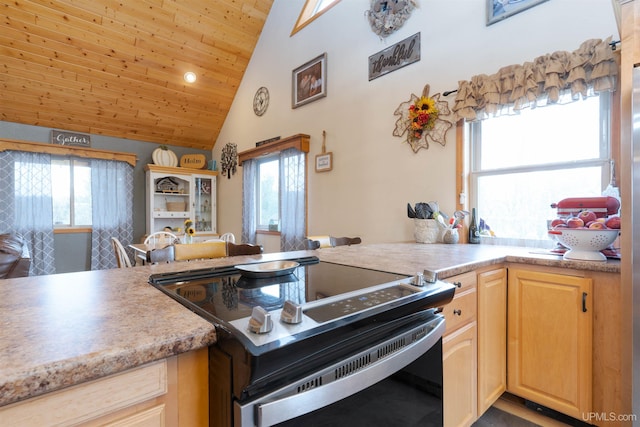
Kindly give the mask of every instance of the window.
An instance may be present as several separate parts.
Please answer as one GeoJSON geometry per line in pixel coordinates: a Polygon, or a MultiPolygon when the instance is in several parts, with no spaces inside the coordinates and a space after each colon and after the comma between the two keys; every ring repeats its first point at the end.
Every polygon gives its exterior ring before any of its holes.
{"type": "Polygon", "coordinates": [[[51,159],[51,167],[54,228],[71,227],[86,227],[92,225],[91,171],[89,161],[74,159],[51,159]]]}
{"type": "Polygon", "coordinates": [[[558,212],[549,205],[569,197],[592,197],[601,195],[609,180],[610,156],[610,94],[603,94],[585,100],[533,109],[524,109],[517,115],[500,116],[472,123],[468,126],[471,150],[470,191],[471,196],[470,205],[477,207],[478,215],[497,238],[524,239],[524,244],[549,243],[547,221],[556,217],[558,212]]]}
{"type": "Polygon", "coordinates": [[[340,1],[341,0],[307,0],[293,29],[291,35],[293,35],[309,24],[340,1]]]}
{"type": "Polygon", "coordinates": [[[279,194],[279,169],[280,163],[279,159],[276,155],[275,157],[269,157],[258,160],[258,172],[256,176],[257,202],[258,209],[256,210],[257,218],[257,228],[261,230],[269,230],[269,224],[279,224],[280,217],[279,212],[280,199],[279,194]]]}

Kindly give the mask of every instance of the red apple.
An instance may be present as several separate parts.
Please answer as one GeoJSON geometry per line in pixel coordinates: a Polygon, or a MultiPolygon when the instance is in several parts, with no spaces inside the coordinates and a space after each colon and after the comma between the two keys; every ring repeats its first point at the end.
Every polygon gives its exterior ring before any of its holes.
{"type": "Polygon", "coordinates": [[[578,218],[582,219],[585,224],[586,224],[597,219],[597,217],[596,213],[590,210],[583,210],[578,214],[578,218]]]}
{"type": "Polygon", "coordinates": [[[550,225],[551,225],[552,228],[558,226],[556,225],[562,224],[566,225],[566,220],[563,218],[557,218],[553,220],[552,220],[550,225]]]}
{"type": "Polygon", "coordinates": [[[570,217],[566,222],[568,227],[571,228],[575,228],[584,227],[584,222],[581,218],[577,217],[570,217]]]}
{"type": "Polygon", "coordinates": [[[607,218],[601,217],[600,217],[596,219],[596,222],[600,222],[604,224],[606,222],[607,218]]]}
{"type": "Polygon", "coordinates": [[[567,224],[561,223],[562,224],[558,224],[552,228],[554,229],[554,230],[566,228],[568,228],[567,224]]]}
{"type": "Polygon", "coordinates": [[[592,221],[588,227],[590,229],[596,229],[598,230],[607,229],[607,227],[604,223],[597,221],[592,221]]]}
{"type": "Polygon", "coordinates": [[[620,229],[621,223],[620,217],[618,216],[611,216],[606,220],[605,224],[608,228],[615,229],[620,229]]]}

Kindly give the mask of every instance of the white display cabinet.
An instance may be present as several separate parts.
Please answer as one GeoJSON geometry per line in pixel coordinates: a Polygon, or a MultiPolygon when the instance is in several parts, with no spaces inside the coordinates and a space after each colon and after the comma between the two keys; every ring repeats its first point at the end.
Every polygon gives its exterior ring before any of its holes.
{"type": "Polygon", "coordinates": [[[146,233],[149,234],[157,231],[161,231],[166,227],[170,227],[177,234],[181,236],[184,232],[184,221],[191,218],[196,231],[195,240],[203,240],[217,236],[216,223],[216,193],[217,171],[199,170],[176,167],[169,167],[150,164],[145,166],[146,180],[146,209],[147,213],[146,224],[146,233]]]}

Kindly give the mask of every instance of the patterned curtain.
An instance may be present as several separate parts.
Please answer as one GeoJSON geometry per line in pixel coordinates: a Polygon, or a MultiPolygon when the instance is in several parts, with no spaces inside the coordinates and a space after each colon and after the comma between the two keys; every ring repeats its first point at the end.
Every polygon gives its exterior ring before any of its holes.
{"type": "Polygon", "coordinates": [[[467,121],[482,120],[489,117],[516,113],[523,108],[532,108],[559,103],[568,103],[588,97],[615,90],[618,66],[610,45],[611,37],[605,40],[593,39],[583,42],[579,49],[573,52],[560,51],[538,57],[531,62],[503,67],[493,75],[475,75],[468,81],[460,81],[452,109],[457,119],[463,119],[467,121]]]}
{"type": "Polygon", "coordinates": [[[256,185],[257,163],[254,159],[243,161],[243,187],[242,222],[242,242],[247,243],[256,244],[256,231],[257,227],[256,222],[256,185]]]}
{"type": "Polygon", "coordinates": [[[116,260],[111,242],[111,237],[116,237],[128,251],[130,259],[133,259],[133,253],[126,247],[133,242],[133,166],[125,162],[92,159],[91,164],[92,222],[91,269],[97,270],[117,267],[116,260]]]}
{"type": "Polygon", "coordinates": [[[306,178],[305,153],[293,148],[280,152],[280,177],[279,181],[280,187],[281,242],[281,251],[287,251],[300,250],[305,249],[306,215],[306,178]]]}
{"type": "Polygon", "coordinates": [[[51,156],[47,154],[13,151],[5,151],[0,153],[0,180],[3,184],[0,188],[0,233],[15,233],[21,235],[28,244],[31,257],[31,275],[55,274],[53,222],[51,187],[51,156]]]}

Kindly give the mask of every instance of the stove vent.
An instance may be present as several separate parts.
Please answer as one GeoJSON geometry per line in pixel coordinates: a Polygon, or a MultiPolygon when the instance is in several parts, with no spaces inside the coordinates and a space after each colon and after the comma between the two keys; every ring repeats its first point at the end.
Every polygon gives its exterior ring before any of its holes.
{"type": "Polygon", "coordinates": [[[417,331],[412,334],[412,342],[414,342],[418,340],[427,335],[428,331],[429,332],[426,327],[424,327],[417,331]]]}
{"type": "Polygon", "coordinates": [[[297,389],[297,393],[301,393],[312,389],[318,387],[322,385],[322,376],[318,376],[304,383],[298,385],[297,389]]]}
{"type": "Polygon", "coordinates": [[[370,353],[359,358],[350,361],[336,368],[334,372],[334,376],[335,380],[345,377],[363,368],[372,363],[372,358],[370,353]]]}
{"type": "Polygon", "coordinates": [[[406,346],[406,341],[404,337],[402,337],[388,344],[378,348],[377,353],[378,359],[384,358],[393,353],[401,349],[406,346]]]}

